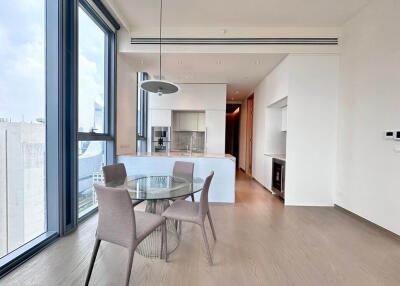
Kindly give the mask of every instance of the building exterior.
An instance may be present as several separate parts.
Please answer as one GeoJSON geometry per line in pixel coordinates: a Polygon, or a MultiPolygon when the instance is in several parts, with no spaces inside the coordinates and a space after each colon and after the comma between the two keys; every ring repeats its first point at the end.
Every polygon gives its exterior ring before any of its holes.
{"type": "Polygon", "coordinates": [[[0,126],[0,257],[12,251],[41,234],[46,230],[46,213],[45,170],[45,124],[41,122],[30,123],[24,122],[8,122],[1,119],[0,126]]]}

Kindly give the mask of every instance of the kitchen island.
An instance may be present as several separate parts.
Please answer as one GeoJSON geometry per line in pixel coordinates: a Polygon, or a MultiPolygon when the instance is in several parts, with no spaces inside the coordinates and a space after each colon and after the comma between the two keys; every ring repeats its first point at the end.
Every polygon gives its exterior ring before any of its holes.
{"type": "MultiPolygon", "coordinates": [[[[131,155],[126,155],[118,156],[118,162],[125,164],[128,176],[133,175],[154,173],[152,174],[172,174],[173,165],[175,161],[185,161],[194,163],[194,177],[206,178],[212,170],[215,174],[209,190],[209,202],[235,203],[235,170],[236,160],[234,156],[223,154],[201,153],[171,152],[157,152],[155,153],[139,153],[131,155]]],[[[195,193],[196,202],[200,200],[200,193],[195,193]]]]}

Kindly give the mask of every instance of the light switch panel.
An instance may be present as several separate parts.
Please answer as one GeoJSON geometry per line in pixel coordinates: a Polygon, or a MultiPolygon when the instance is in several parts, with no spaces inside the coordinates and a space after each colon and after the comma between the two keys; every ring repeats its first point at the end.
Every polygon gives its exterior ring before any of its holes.
{"type": "Polygon", "coordinates": [[[394,140],[399,141],[400,141],[400,131],[395,131],[394,134],[394,140]]]}

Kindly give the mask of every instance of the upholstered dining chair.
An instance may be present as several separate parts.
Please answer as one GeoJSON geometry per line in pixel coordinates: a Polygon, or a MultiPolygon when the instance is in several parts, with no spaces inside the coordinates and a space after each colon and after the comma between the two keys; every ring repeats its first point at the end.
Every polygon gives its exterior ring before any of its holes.
{"type": "MultiPolygon", "coordinates": [[[[194,163],[190,162],[181,161],[177,161],[174,163],[173,172],[173,176],[176,177],[182,178],[186,180],[191,183],[193,182],[194,163]]],[[[191,196],[192,202],[196,201],[195,200],[194,198],[194,194],[189,195],[191,196]]],[[[184,197],[180,197],[176,199],[182,199],[184,200],[190,196],[186,196],[184,197]]]]}
{"type": "Polygon", "coordinates": [[[129,285],[133,259],[135,250],[138,244],[151,233],[156,229],[161,226],[162,231],[160,259],[164,255],[167,262],[167,240],[165,219],[158,215],[133,210],[129,193],[126,189],[105,187],[98,185],[94,185],[98,200],[98,224],[96,234],[95,243],[85,283],[88,286],[101,241],[107,241],[129,249],[129,257],[126,274],[125,285],[129,285]]]}
{"type": "Polygon", "coordinates": [[[205,223],[204,225],[205,218],[207,215],[210,224],[214,240],[216,240],[216,236],[214,227],[209,207],[208,199],[208,195],[209,189],[212,179],[214,175],[214,172],[211,173],[205,180],[202,191],[199,203],[195,202],[191,202],[183,200],[177,200],[172,203],[170,207],[163,212],[162,216],[166,218],[181,221],[194,223],[200,226],[202,233],[205,247],[208,258],[209,264],[212,265],[213,263],[205,229],[205,223]]]}
{"type": "MultiPolygon", "coordinates": [[[[120,163],[116,164],[104,166],[103,167],[103,173],[106,186],[107,186],[112,182],[114,187],[115,186],[121,186],[126,182],[127,178],[127,174],[126,169],[124,164],[120,163]]],[[[132,200],[132,205],[135,206],[144,201],[142,200],[132,200]]]]}

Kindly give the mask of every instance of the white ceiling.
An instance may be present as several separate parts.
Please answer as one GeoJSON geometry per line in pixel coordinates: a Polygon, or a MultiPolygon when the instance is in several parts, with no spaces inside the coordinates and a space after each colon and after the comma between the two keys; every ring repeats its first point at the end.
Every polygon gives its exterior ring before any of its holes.
{"type": "MultiPolygon", "coordinates": [[[[164,26],[179,27],[297,27],[332,27],[341,26],[371,0],[250,0],[246,1],[240,0],[163,0],[164,26]]],[[[126,21],[130,28],[154,27],[159,25],[159,10],[160,0],[106,0],[110,6],[113,6],[126,21]]]]}
{"type": "MultiPolygon", "coordinates": [[[[228,86],[228,92],[227,97],[229,101],[241,100],[248,96],[258,84],[286,55],[284,54],[164,54],[162,57],[162,73],[164,79],[178,83],[226,83],[228,86]]],[[[159,73],[159,58],[157,54],[149,54],[127,53],[123,56],[137,71],[146,71],[152,76],[158,77],[159,73]]]]}
{"type": "MultiPolygon", "coordinates": [[[[168,27],[180,29],[184,28],[196,34],[202,28],[242,28],[251,32],[257,28],[298,27],[340,27],[366,5],[371,0],[215,0],[163,0],[163,27],[168,27]]],[[[228,101],[241,100],[248,96],[261,81],[286,55],[279,50],[274,54],[260,53],[241,54],[227,50],[227,53],[164,53],[163,58],[163,74],[165,79],[179,83],[226,83],[228,87],[228,101]]],[[[159,10],[160,0],[104,0],[118,20],[132,32],[157,27],[159,23],[159,10]]],[[[146,71],[153,75],[158,75],[158,54],[137,51],[124,54],[137,71],[146,71]]]]}

